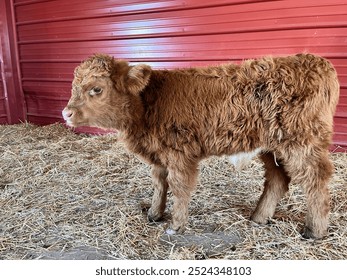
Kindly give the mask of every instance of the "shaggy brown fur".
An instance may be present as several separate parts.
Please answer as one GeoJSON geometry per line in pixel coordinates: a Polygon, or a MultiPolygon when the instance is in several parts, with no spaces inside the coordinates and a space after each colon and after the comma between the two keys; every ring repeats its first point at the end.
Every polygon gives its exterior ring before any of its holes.
{"type": "Polygon", "coordinates": [[[261,59],[244,61],[241,65],[229,64],[213,67],[172,70],[153,70],[147,65],[129,66],[127,62],[99,54],[89,58],[76,68],[71,99],[62,114],[68,125],[75,126],[85,125],[117,130],[121,132],[128,149],[136,154],[153,166],[154,193],[151,207],[148,214],[150,220],[160,220],[165,210],[168,188],[173,192],[174,200],[172,222],[168,233],[184,230],[188,217],[188,204],[197,181],[199,161],[211,155],[228,155],[262,149],[261,157],[265,167],[265,188],[251,219],[258,223],[266,223],[268,218],[273,216],[276,205],[288,189],[288,185],[291,180],[302,185],[307,195],[307,218],[303,235],[308,238],[322,238],[327,232],[329,205],[328,181],[333,169],[328,154],[333,128],[333,117],[339,94],[339,86],[336,73],[332,65],[325,59],[309,54],[275,58],[267,57],[261,59]]]}

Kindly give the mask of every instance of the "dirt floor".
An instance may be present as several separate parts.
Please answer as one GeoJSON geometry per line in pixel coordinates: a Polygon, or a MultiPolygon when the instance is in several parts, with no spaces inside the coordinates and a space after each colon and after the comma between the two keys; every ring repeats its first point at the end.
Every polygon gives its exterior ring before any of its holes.
{"type": "Polygon", "coordinates": [[[347,259],[347,153],[336,153],[331,155],[335,165],[335,173],[330,185],[332,210],[330,216],[329,237],[316,241],[303,239],[300,234],[305,219],[306,203],[300,186],[291,185],[290,192],[282,199],[275,216],[267,226],[260,226],[248,220],[262,191],[263,171],[260,161],[254,160],[251,165],[240,171],[236,171],[225,158],[211,158],[200,164],[200,181],[189,208],[190,212],[189,225],[184,235],[168,236],[163,234],[169,220],[172,203],[170,198],[166,217],[162,223],[149,223],[146,218],[152,195],[150,168],[125,150],[114,135],[95,136],[77,135],[59,124],[42,127],[26,124],[10,126],[0,126],[0,259],[211,259],[215,258],[234,259],[347,259]]]}

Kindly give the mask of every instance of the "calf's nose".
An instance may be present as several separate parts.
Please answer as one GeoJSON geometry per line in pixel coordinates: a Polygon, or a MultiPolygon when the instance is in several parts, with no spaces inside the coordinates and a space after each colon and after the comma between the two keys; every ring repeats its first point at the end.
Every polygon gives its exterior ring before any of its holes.
{"type": "Polygon", "coordinates": [[[62,115],[65,121],[66,121],[73,115],[73,111],[68,109],[69,108],[64,108],[63,112],[62,110],[62,115]]]}

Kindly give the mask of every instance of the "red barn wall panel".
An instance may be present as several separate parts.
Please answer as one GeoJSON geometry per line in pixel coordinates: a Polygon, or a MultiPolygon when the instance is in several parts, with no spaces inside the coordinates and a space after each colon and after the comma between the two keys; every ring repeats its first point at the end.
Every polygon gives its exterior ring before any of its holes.
{"type": "Polygon", "coordinates": [[[19,78],[19,69],[17,53],[17,47],[15,33],[16,28],[15,26],[12,2],[10,1],[1,0],[0,3],[0,124],[11,124],[26,120],[25,119],[25,111],[24,100],[21,87],[21,82],[19,78]]]}
{"type": "Polygon", "coordinates": [[[18,50],[21,73],[21,81],[25,98],[28,121],[44,124],[60,120],[60,112],[69,98],[73,69],[86,57],[98,52],[108,53],[118,58],[126,59],[134,63],[147,63],[156,68],[170,68],[214,64],[229,61],[239,62],[245,59],[267,55],[284,55],[302,52],[312,52],[323,56],[331,60],[337,69],[341,86],[341,95],[335,118],[334,144],[347,147],[347,0],[280,0],[276,1],[230,0],[207,1],[201,0],[121,0],[97,1],[83,0],[13,0],[18,50]]]}

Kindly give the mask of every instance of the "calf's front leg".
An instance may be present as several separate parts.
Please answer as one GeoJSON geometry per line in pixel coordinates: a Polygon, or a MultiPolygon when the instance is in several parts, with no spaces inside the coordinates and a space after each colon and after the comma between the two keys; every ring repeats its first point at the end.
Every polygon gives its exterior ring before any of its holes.
{"type": "Polygon", "coordinates": [[[161,219],[164,213],[166,207],[167,195],[168,188],[169,186],[167,180],[168,171],[165,167],[154,165],[152,168],[152,178],[154,186],[154,192],[152,200],[152,204],[151,207],[148,212],[148,217],[149,221],[157,221],[161,219]]]}
{"type": "Polygon", "coordinates": [[[169,171],[167,180],[170,188],[174,197],[174,200],[172,216],[172,221],[169,227],[166,232],[168,234],[183,233],[188,220],[188,207],[191,197],[191,192],[195,189],[196,185],[198,171],[197,170],[197,164],[193,164],[180,169],[178,168],[169,168],[169,171]]]}

